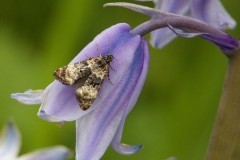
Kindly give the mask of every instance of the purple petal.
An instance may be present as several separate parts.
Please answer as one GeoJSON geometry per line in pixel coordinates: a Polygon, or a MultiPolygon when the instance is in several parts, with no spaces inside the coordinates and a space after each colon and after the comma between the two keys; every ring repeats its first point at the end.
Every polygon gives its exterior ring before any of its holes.
{"type": "Polygon", "coordinates": [[[162,1],[158,1],[155,8],[160,10],[160,11],[173,13],[183,15],[187,14],[187,13],[189,10],[190,4],[190,0],[160,0],[162,1]]]}
{"type": "Polygon", "coordinates": [[[179,36],[187,38],[192,38],[196,36],[199,36],[212,42],[218,46],[226,55],[230,55],[234,54],[236,49],[237,49],[239,45],[238,40],[237,40],[229,35],[225,34],[226,33],[219,34],[215,34],[199,32],[186,32],[186,31],[175,28],[170,25],[169,24],[169,29],[174,33],[179,36]]]}
{"type": "Polygon", "coordinates": [[[192,0],[192,7],[191,5],[192,16],[216,27],[218,27],[222,29],[231,29],[235,27],[236,26],[236,22],[235,21],[227,12],[224,8],[219,0],[192,0]]]}
{"type": "Polygon", "coordinates": [[[237,40],[229,35],[225,34],[227,35],[220,35],[208,34],[205,34],[201,35],[201,37],[210,41],[217,45],[226,55],[230,55],[234,54],[236,49],[239,47],[239,44],[238,40],[237,40]]]}
{"type": "MultiPolygon", "coordinates": [[[[75,120],[89,113],[97,107],[96,103],[97,104],[102,101],[102,99],[106,94],[105,90],[107,90],[106,88],[111,88],[112,86],[109,81],[105,80],[101,88],[105,88],[99,91],[99,96],[95,100],[91,108],[86,111],[81,110],[77,101],[75,97],[75,93],[74,89],[68,86],[63,85],[59,82],[55,81],[47,87],[46,92],[46,96],[39,111],[38,115],[43,118],[50,121],[70,121],[75,120]]],[[[116,64],[119,61],[118,58],[123,58],[114,53],[119,51],[116,45],[123,43],[129,46],[132,42],[128,40],[131,36],[129,32],[130,28],[128,24],[117,24],[104,31],[100,34],[79,53],[71,62],[72,63],[85,60],[89,57],[95,57],[101,55],[99,54],[105,55],[110,53],[114,55],[115,60],[116,64]],[[118,40],[121,39],[121,41],[118,40]]],[[[111,65],[113,69],[110,72],[110,78],[113,83],[115,78],[111,74],[116,74],[115,69],[122,68],[118,66],[114,66],[114,62],[111,65]]],[[[124,58],[127,60],[131,55],[126,54],[124,58]]],[[[133,49],[131,47],[129,50],[133,49]]]]}
{"type": "Polygon", "coordinates": [[[4,129],[2,131],[0,139],[0,155],[1,159],[7,160],[11,160],[16,158],[20,148],[21,142],[20,138],[20,134],[18,130],[13,122],[8,122],[8,123],[4,129]]]}
{"type": "Polygon", "coordinates": [[[69,150],[65,147],[61,146],[54,146],[56,147],[51,147],[38,150],[35,151],[31,153],[24,155],[23,155],[16,159],[17,160],[63,160],[67,159],[71,155],[69,150]]]}
{"type": "MultiPolygon", "coordinates": [[[[173,0],[161,0],[161,2],[157,2],[155,8],[165,12],[169,12],[181,15],[185,15],[188,13],[190,5],[190,0],[177,0],[179,1],[173,0]]],[[[161,28],[163,29],[158,29],[154,31],[151,32],[151,45],[157,48],[163,48],[175,38],[176,38],[176,35],[173,33],[167,28],[161,28]]]]}
{"type": "Polygon", "coordinates": [[[94,159],[100,159],[111,142],[121,122],[125,116],[133,107],[134,103],[142,88],[137,85],[142,84],[144,79],[140,78],[142,74],[147,75],[145,73],[146,71],[143,72],[143,66],[147,63],[148,65],[148,59],[145,59],[147,53],[145,53],[146,44],[145,40],[141,41],[139,35],[131,38],[129,37],[125,39],[121,38],[121,42],[117,44],[117,48],[114,53],[114,57],[118,60],[113,63],[113,67],[116,71],[111,74],[114,76],[110,76],[111,81],[113,78],[113,85],[109,84],[106,87],[107,92],[102,97],[102,101],[97,102],[98,107],[87,115],[77,120],[77,134],[76,158],[77,160],[94,159]],[[129,99],[134,98],[134,101],[129,99]]]}
{"type": "Polygon", "coordinates": [[[167,28],[161,28],[163,29],[158,29],[154,31],[151,32],[151,41],[150,41],[152,46],[158,48],[162,48],[164,47],[168,44],[175,38],[177,37],[172,31],[167,28]]]}
{"type": "Polygon", "coordinates": [[[140,93],[139,91],[141,91],[144,84],[145,80],[148,70],[149,57],[147,44],[146,43],[148,42],[143,42],[145,43],[144,48],[144,62],[141,75],[136,85],[133,93],[131,97],[128,98],[130,99],[126,112],[124,113],[124,117],[123,117],[116,133],[112,141],[112,147],[118,152],[122,154],[132,154],[138,152],[142,147],[142,145],[130,146],[131,145],[122,144],[120,143],[122,135],[123,128],[124,126],[125,120],[127,116],[132,109],[135,104],[136,103],[140,93]]]}
{"type": "Polygon", "coordinates": [[[11,98],[16,99],[18,102],[29,105],[36,104],[41,104],[43,100],[44,94],[43,90],[30,90],[32,89],[28,90],[23,93],[17,93],[11,94],[11,98]]]}
{"type": "Polygon", "coordinates": [[[81,110],[77,101],[75,98],[75,92],[73,88],[62,85],[59,81],[55,81],[49,85],[45,90],[46,95],[45,97],[38,113],[38,116],[43,119],[52,122],[71,121],[76,119],[80,116],[84,115],[85,113],[81,110]]]}

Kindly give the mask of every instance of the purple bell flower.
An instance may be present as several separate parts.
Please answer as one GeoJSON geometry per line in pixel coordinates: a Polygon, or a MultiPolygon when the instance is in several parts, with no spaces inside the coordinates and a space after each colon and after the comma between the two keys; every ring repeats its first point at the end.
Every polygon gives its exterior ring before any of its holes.
{"type": "Polygon", "coordinates": [[[76,160],[93,160],[100,159],[110,144],[111,144],[116,151],[122,154],[131,154],[136,152],[143,147],[141,145],[131,146],[120,143],[125,120],[127,116],[134,106],[142,89],[148,70],[149,57],[147,41],[139,35],[130,34],[130,25],[122,23],[113,26],[107,29],[100,34],[81,51],[70,63],[70,64],[85,60],[91,57],[97,57],[111,54],[114,58],[110,64],[109,77],[105,79],[99,91],[98,95],[89,109],[85,111],[80,108],[75,96],[75,91],[73,87],[64,85],[56,80],[47,86],[45,90],[41,91],[32,91],[30,90],[24,93],[18,93],[12,94],[12,97],[22,103],[27,104],[41,104],[38,114],[39,117],[51,122],[59,122],[72,121],[76,120],[76,134],[77,138],[76,147],[76,160]]]}

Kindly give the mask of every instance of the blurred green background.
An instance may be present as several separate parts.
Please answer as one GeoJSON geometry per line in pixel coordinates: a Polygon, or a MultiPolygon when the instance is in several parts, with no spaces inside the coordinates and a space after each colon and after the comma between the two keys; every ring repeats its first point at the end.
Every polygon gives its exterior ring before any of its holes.
{"type": "MultiPolygon", "coordinates": [[[[10,94],[16,92],[22,92],[28,89],[43,89],[53,80],[52,73],[55,69],[66,64],[87,44],[100,32],[106,28],[119,22],[127,22],[133,27],[148,19],[147,17],[122,8],[102,8],[103,3],[114,1],[100,0],[0,0],[0,62],[1,74],[0,83],[1,87],[0,102],[0,128],[10,119],[14,119],[22,135],[22,142],[21,154],[40,148],[60,144],[65,145],[75,151],[75,125],[72,121],[62,126],[44,121],[36,116],[40,105],[30,106],[23,105],[10,98],[10,94]]],[[[125,125],[122,142],[133,144],[141,144],[145,147],[137,154],[129,156],[120,155],[109,147],[102,160],[161,160],[174,155],[180,160],[203,160],[217,108],[225,73],[227,60],[217,47],[199,38],[190,39],[178,38],[163,49],[159,50],[149,47],[151,59],[149,73],[143,90],[137,104],[128,117],[125,125]]],[[[239,12],[240,1],[229,0],[221,0],[224,5],[237,22],[240,22],[239,12]]],[[[240,26],[229,33],[239,38],[240,26]]],[[[152,2],[142,3],[152,7],[152,2]]]]}

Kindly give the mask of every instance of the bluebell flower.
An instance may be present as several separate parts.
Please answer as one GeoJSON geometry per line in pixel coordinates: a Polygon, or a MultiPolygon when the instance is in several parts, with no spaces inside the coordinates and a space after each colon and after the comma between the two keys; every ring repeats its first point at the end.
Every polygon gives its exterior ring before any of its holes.
{"type": "MultiPolygon", "coordinates": [[[[153,0],[155,4],[155,8],[161,11],[166,12],[174,13],[180,15],[190,16],[205,22],[213,26],[222,30],[228,29],[232,29],[236,26],[236,22],[235,21],[228,13],[223,6],[219,0],[153,0]]],[[[151,33],[151,43],[154,47],[161,48],[162,48],[174,39],[177,36],[167,28],[163,28],[165,29],[160,29],[156,30],[151,33]]],[[[140,1],[144,1],[146,0],[142,0],[140,1]]]]}
{"type": "Polygon", "coordinates": [[[105,79],[96,98],[90,108],[86,110],[81,109],[75,97],[75,88],[73,87],[64,85],[56,80],[47,86],[45,90],[39,90],[35,91],[29,90],[24,93],[19,93],[11,94],[13,98],[24,104],[41,104],[38,114],[39,117],[51,122],[55,122],[76,121],[76,160],[93,160],[100,159],[110,144],[118,152],[122,154],[132,154],[140,150],[143,147],[140,145],[132,146],[120,143],[125,120],[127,116],[134,106],[142,89],[148,69],[149,57],[147,42],[143,37],[154,30],[161,28],[167,28],[177,35],[184,37],[190,38],[195,36],[199,36],[212,42],[218,46],[227,56],[231,56],[238,47],[238,41],[221,30],[200,20],[188,17],[160,11],[155,9],[138,5],[123,2],[121,3],[109,3],[104,6],[118,6],[128,8],[151,17],[149,21],[145,22],[133,29],[127,24],[123,23],[115,25],[107,29],[100,34],[81,51],[70,63],[71,64],[85,60],[91,57],[105,56],[111,54],[114,58],[110,64],[109,77],[105,79]]]}
{"type": "MultiPolygon", "coordinates": [[[[131,33],[138,34],[143,36],[148,33],[152,32],[157,29],[164,32],[166,28],[174,34],[178,36],[189,38],[196,37],[194,36],[199,36],[212,42],[220,48],[225,55],[230,56],[234,54],[236,50],[239,46],[238,40],[227,34],[220,29],[212,25],[206,23],[198,19],[190,17],[167,12],[163,12],[159,10],[148,7],[143,6],[129,3],[119,2],[114,3],[108,3],[103,6],[115,6],[127,8],[146,15],[152,18],[150,20],[145,22],[133,29],[132,29],[131,33]]],[[[158,36],[164,38],[168,41],[168,37],[161,35],[158,36]]]]}
{"type": "Polygon", "coordinates": [[[66,148],[62,146],[56,146],[42,149],[34,151],[34,152],[26,154],[23,155],[18,157],[18,153],[20,149],[21,142],[20,138],[20,134],[18,130],[13,122],[9,122],[6,126],[2,131],[0,139],[0,159],[3,160],[64,160],[68,158],[70,154],[69,150],[66,148]]]}
{"type": "Polygon", "coordinates": [[[139,35],[137,35],[130,33],[130,25],[123,23],[112,26],[100,34],[81,51],[70,63],[74,63],[88,59],[90,57],[97,57],[111,54],[114,58],[110,65],[109,78],[105,79],[96,98],[90,108],[85,111],[80,108],[75,96],[75,92],[73,87],[64,85],[56,80],[47,86],[45,90],[41,91],[35,91],[29,90],[24,93],[18,93],[12,94],[12,97],[22,103],[29,104],[34,104],[41,103],[41,106],[37,116],[51,122],[59,122],[72,121],[76,120],[76,160],[95,160],[100,159],[110,144],[118,152],[122,154],[131,154],[136,152],[143,147],[140,145],[132,146],[120,143],[125,120],[127,116],[134,106],[142,89],[148,70],[149,57],[148,48],[146,40],[139,35]]]}

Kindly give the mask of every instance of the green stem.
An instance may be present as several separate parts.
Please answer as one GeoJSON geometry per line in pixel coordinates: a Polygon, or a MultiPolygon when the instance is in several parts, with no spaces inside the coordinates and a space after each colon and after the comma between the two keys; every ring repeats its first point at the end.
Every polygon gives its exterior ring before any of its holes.
{"type": "Polygon", "coordinates": [[[216,119],[209,145],[205,160],[240,160],[240,49],[238,49],[233,57],[229,57],[228,68],[224,85],[222,96],[220,102],[219,108],[216,119]]]}

